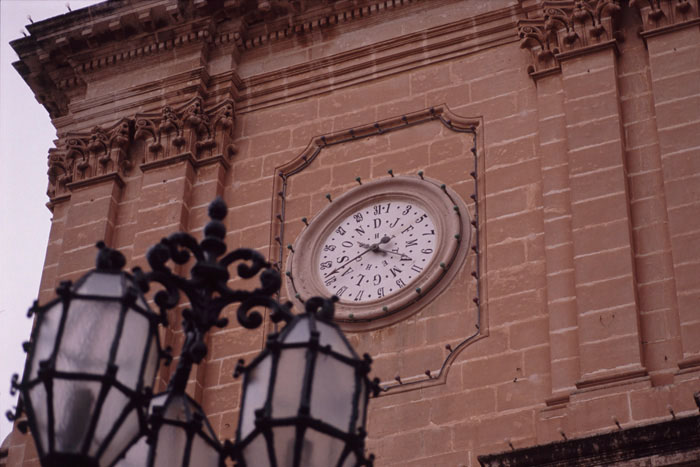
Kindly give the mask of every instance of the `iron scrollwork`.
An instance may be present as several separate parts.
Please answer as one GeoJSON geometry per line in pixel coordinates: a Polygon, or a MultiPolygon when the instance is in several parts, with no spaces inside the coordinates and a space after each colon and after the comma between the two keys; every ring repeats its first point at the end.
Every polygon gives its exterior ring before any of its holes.
{"type": "Polygon", "coordinates": [[[262,315],[256,309],[267,307],[271,310],[270,317],[273,322],[292,320],[291,302],[281,303],[274,298],[281,285],[280,275],[260,253],[252,249],[240,248],[226,254],[227,247],[224,240],[227,231],[223,222],[228,208],[222,199],[217,197],[209,206],[210,222],[205,226],[203,239],[200,243],[190,234],[179,232],[171,235],[152,247],[146,255],[151,271],[145,272],[137,267],[133,269],[135,279],[144,293],[148,292],[152,283],[157,283],[165,287],[154,294],[154,301],[165,320],[166,311],[179,305],[181,291],[188,298],[189,305],[182,313],[185,341],[177,370],[170,383],[171,387],[184,388],[192,365],[200,362],[208,352],[204,337],[213,326],[224,328],[228,323],[228,319],[220,316],[224,308],[235,303],[239,303],[236,315],[238,322],[247,329],[255,329],[263,323],[262,315]],[[238,262],[236,272],[239,277],[250,280],[259,274],[260,286],[251,291],[228,288],[227,284],[230,278],[229,267],[238,262]],[[171,261],[178,265],[185,265],[193,256],[195,261],[188,278],[177,275],[165,264],[171,261]]]}

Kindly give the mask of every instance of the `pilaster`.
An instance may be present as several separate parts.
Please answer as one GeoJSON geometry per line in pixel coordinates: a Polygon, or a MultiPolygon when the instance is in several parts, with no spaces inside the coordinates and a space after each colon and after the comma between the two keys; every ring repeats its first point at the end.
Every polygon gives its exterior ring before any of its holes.
{"type": "Polygon", "coordinates": [[[683,358],[679,363],[682,372],[700,370],[700,343],[697,338],[700,331],[700,320],[697,315],[697,303],[700,298],[700,261],[690,252],[696,252],[700,242],[700,224],[688,222],[689,218],[695,217],[700,208],[696,187],[700,184],[698,165],[700,110],[700,24],[699,5],[697,0],[673,1],[669,0],[653,1],[638,0],[630,3],[639,8],[643,26],[642,36],[647,46],[651,82],[654,95],[654,102],[668,218],[668,232],[675,283],[676,298],[680,322],[683,358]]]}

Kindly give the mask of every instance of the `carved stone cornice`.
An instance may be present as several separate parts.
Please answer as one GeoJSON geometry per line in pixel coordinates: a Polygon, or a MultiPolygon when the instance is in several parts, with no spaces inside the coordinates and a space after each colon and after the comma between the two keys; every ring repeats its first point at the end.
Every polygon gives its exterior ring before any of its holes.
{"type": "Polygon", "coordinates": [[[560,71],[560,62],[565,59],[615,45],[622,38],[618,29],[617,18],[621,9],[617,0],[545,0],[542,5],[542,18],[519,20],[518,25],[522,48],[531,50],[533,62],[528,71],[534,79],[560,71]]]}
{"type": "Polygon", "coordinates": [[[49,184],[47,193],[52,202],[68,194],[71,187],[80,186],[114,176],[118,177],[128,172],[133,165],[129,157],[129,150],[132,139],[133,127],[132,122],[127,119],[122,119],[112,126],[105,128],[96,126],[88,133],[69,133],[58,140],[57,147],[49,150],[48,165],[49,184]]]}
{"type": "Polygon", "coordinates": [[[195,166],[219,161],[227,166],[230,159],[235,153],[233,142],[233,133],[235,120],[233,100],[229,99],[222,102],[205,111],[201,97],[196,97],[177,108],[166,106],[158,113],[136,114],[134,139],[145,143],[141,163],[150,168],[154,164],[161,165],[170,161],[181,160],[182,154],[189,154],[195,166]]]}
{"type": "Polygon", "coordinates": [[[180,0],[146,0],[135,2],[128,0],[112,0],[27,26],[30,36],[10,42],[20,58],[14,65],[53,118],[68,115],[71,96],[84,94],[89,75],[114,67],[156,56],[182,47],[202,47],[204,56],[210,48],[233,47],[235,56],[246,50],[277,40],[296,37],[338,24],[374,17],[379,13],[426,2],[426,0],[180,0]]]}
{"type": "Polygon", "coordinates": [[[642,17],[643,29],[641,34],[644,38],[683,28],[700,24],[700,1],[696,0],[631,0],[630,5],[638,8],[642,17]]]}

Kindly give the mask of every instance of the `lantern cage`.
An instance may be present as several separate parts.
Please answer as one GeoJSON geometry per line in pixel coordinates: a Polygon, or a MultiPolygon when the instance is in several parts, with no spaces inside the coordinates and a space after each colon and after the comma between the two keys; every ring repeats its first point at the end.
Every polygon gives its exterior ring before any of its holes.
{"type": "Polygon", "coordinates": [[[149,421],[152,427],[149,438],[144,437],[129,450],[124,458],[117,463],[115,467],[221,467],[225,465],[221,445],[205,414],[200,405],[185,393],[178,391],[169,391],[154,396],[152,400],[149,421]]]}
{"type": "Polygon", "coordinates": [[[339,328],[328,318],[314,312],[307,301],[307,312],[293,318],[279,334],[271,334],[263,351],[246,367],[237,370],[244,375],[242,402],[235,444],[229,446],[232,456],[241,467],[352,467],[372,464],[373,455],[367,460],[364,455],[364,444],[367,406],[369,394],[377,388],[376,382],[371,382],[367,376],[372,362],[368,355],[360,359],[339,328]]]}
{"type": "Polygon", "coordinates": [[[137,439],[146,423],[146,408],[162,354],[157,329],[160,317],[152,312],[130,274],[121,271],[122,265],[111,265],[98,257],[98,268],[86,274],[73,285],[69,282],[62,283],[57,290],[58,298],[42,307],[35,305],[30,311],[38,316],[32,333],[22,382],[14,385],[21,393],[21,406],[25,411],[42,466],[110,466],[137,439]]]}

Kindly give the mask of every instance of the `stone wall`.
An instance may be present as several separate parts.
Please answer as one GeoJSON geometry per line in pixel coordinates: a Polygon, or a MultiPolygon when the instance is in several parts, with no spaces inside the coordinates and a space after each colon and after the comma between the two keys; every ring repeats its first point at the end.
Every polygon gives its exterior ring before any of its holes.
{"type": "MultiPolygon", "coordinates": [[[[416,0],[272,2],[269,12],[245,2],[207,0],[131,2],[116,0],[28,26],[31,36],[12,42],[21,59],[15,66],[50,113],[59,138],[49,153],[49,196],[53,219],[39,301],[48,301],[59,281],[76,278],[92,266],[95,242],[102,239],[125,254],[131,266],[144,265],[146,249],[167,234],[183,229],[201,237],[209,201],[219,194],[229,205],[227,244],[257,248],[285,271],[292,242],[329,202],[360,183],[420,172],[452,188],[465,201],[472,224],[470,252],[446,289],[412,315],[377,328],[346,323],[357,351],[371,354],[384,391],[370,403],[369,445],[378,466],[478,465],[477,456],[579,438],[696,414],[693,393],[700,389],[700,320],[697,315],[700,269],[700,24],[697,1],[507,1],[416,0]]],[[[227,328],[211,332],[207,360],[192,372],[189,391],[201,403],[222,439],[235,437],[241,383],[231,377],[238,358],[250,359],[263,347],[266,328],[247,332],[232,320],[227,328]]],[[[14,431],[7,465],[39,465],[29,437],[14,431]]],[[[162,339],[177,350],[183,339],[176,315],[162,339]]],[[[170,369],[164,368],[158,383],[162,390],[170,369]]],[[[296,300],[285,285],[283,296],[296,300]]]]}

